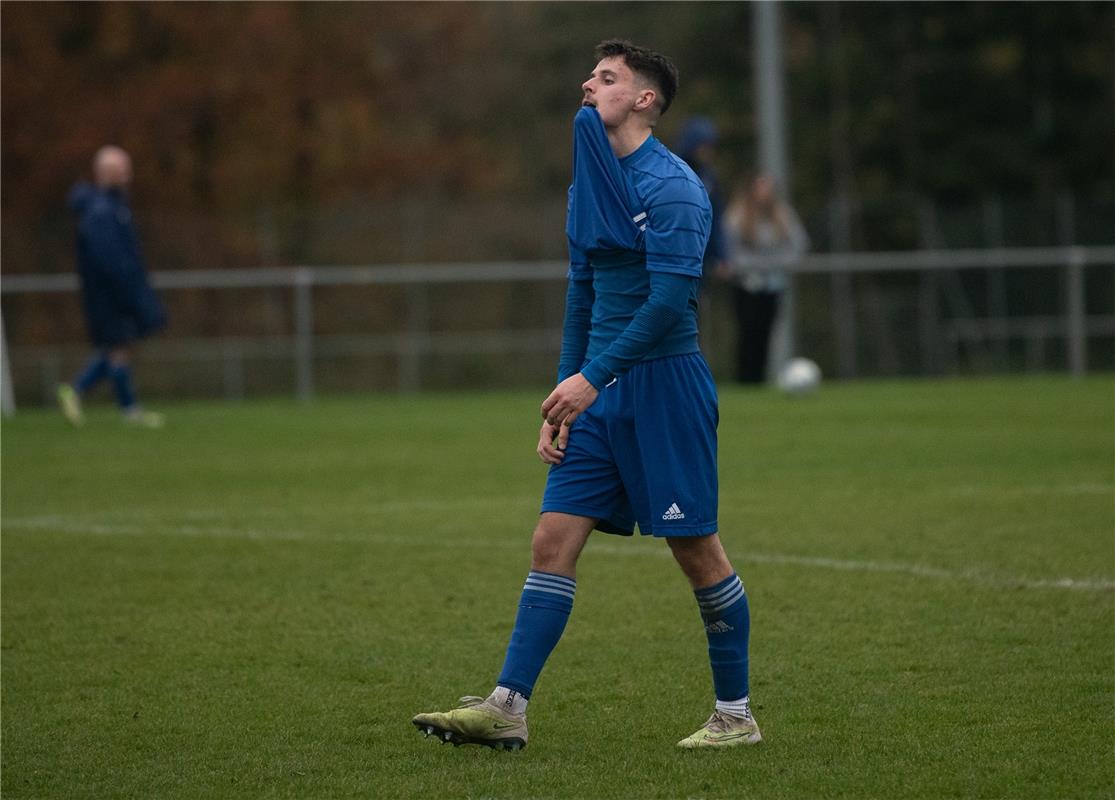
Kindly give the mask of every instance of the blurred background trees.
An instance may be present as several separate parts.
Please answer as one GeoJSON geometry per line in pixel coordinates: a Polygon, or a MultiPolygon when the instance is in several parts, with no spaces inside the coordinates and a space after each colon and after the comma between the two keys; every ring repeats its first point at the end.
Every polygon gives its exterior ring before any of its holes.
{"type": "MultiPolygon", "coordinates": [[[[751,3],[483,3],[91,2],[0,4],[0,156],[0,256],[5,274],[71,272],[73,230],[63,199],[100,144],[116,142],[134,155],[136,212],[152,269],[160,270],[565,258],[565,194],[570,172],[570,125],[597,41],[619,35],[670,54],[681,68],[682,92],[657,132],[671,146],[688,115],[709,115],[720,127],[719,169],[729,188],[754,171],[757,150],[751,3]]],[[[908,3],[797,2],[781,4],[792,200],[819,251],[1114,243],[1115,234],[1115,2],[908,3]]],[[[831,374],[931,374],[945,369],[910,330],[928,302],[942,297],[941,323],[980,317],[1054,319],[1066,305],[1060,275],[1052,269],[941,275],[869,274],[843,280],[808,274],[798,280],[798,344],[831,374]],[[841,364],[835,343],[854,326],[859,337],[841,364]]],[[[375,336],[413,328],[418,315],[446,335],[475,327],[504,332],[560,326],[561,289],[505,285],[498,290],[435,287],[414,297],[380,289],[317,291],[314,335],[375,336]]],[[[289,291],[190,289],[173,292],[168,346],[202,341],[218,351],[230,337],[291,337],[297,303],[289,291]]],[[[4,318],[20,391],[41,382],[44,398],[83,350],[81,321],[72,295],[4,295],[4,318]]],[[[956,343],[960,368],[1038,370],[1063,365],[1059,326],[978,343],[971,357],[956,343]]],[[[509,379],[505,356],[428,359],[433,385],[468,385],[487,369],[496,382],[509,379]]],[[[721,375],[729,358],[730,312],[714,288],[704,344],[721,375]]],[[[284,386],[287,368],[267,355],[226,387],[284,386]]],[[[1114,272],[1088,272],[1088,314],[1112,314],[1114,272]]],[[[364,359],[355,386],[410,385],[364,359]]],[[[1115,336],[1093,334],[1089,364],[1115,366],[1115,336]]],[[[550,357],[522,356],[521,381],[549,381],[550,357]]],[[[167,393],[179,395],[195,384],[170,367],[163,374],[167,393]]],[[[212,376],[213,364],[198,362],[198,375],[212,376]]]]}
{"type": "MultiPolygon", "coordinates": [[[[134,152],[137,203],[155,268],[180,268],[279,263],[339,263],[460,258],[560,258],[565,250],[561,226],[569,162],[569,122],[597,40],[619,34],[670,53],[682,68],[682,94],[659,131],[668,144],[688,113],[708,114],[723,128],[722,171],[732,181],[750,170],[755,149],[749,38],[752,11],[747,3],[566,4],[562,3],[219,3],[23,3],[3,5],[3,260],[7,272],[68,270],[69,260],[63,197],[99,143],[115,142],[134,152]]],[[[880,250],[926,245],[919,216],[927,199],[945,220],[957,217],[955,244],[983,243],[985,204],[995,196],[1007,215],[1000,236],[1020,244],[1055,243],[1058,203],[1074,203],[1075,239],[1108,242],[1115,213],[1115,5],[1107,3],[800,3],[783,6],[794,199],[820,248],[829,246],[833,197],[850,202],[850,245],[880,250]]]]}

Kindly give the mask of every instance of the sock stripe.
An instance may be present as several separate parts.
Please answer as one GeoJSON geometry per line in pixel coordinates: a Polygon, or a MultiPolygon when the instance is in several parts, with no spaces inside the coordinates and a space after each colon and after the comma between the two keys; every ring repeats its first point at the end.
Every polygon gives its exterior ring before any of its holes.
{"type": "Polygon", "coordinates": [[[695,590],[695,594],[699,599],[706,600],[712,600],[730,590],[741,582],[737,575],[733,574],[720,583],[704,589],[695,590]]]}
{"type": "Polygon", "coordinates": [[[571,592],[537,586],[532,586],[528,583],[524,588],[524,592],[540,592],[557,595],[568,599],[571,604],[574,599],[574,594],[571,592]]]}
{"type": "Polygon", "coordinates": [[[574,599],[576,585],[574,580],[565,577],[531,571],[528,575],[523,588],[524,591],[541,592],[557,595],[568,599],[571,604],[574,599]]]}
{"type": "Polygon", "coordinates": [[[701,610],[707,614],[719,612],[732,606],[746,594],[741,584],[736,590],[721,600],[711,603],[700,602],[701,610]]]}
{"type": "Polygon", "coordinates": [[[707,589],[695,591],[695,594],[702,612],[706,614],[712,614],[723,610],[731,606],[739,600],[745,593],[744,587],[738,576],[733,574],[721,584],[707,589]]]}
{"type": "Polygon", "coordinates": [[[716,601],[733,591],[740,585],[739,578],[736,578],[730,585],[706,595],[702,595],[695,591],[697,598],[702,603],[716,603],[716,601]]]}
{"type": "Polygon", "coordinates": [[[744,590],[740,589],[738,594],[725,600],[724,602],[716,606],[701,606],[701,610],[707,615],[711,615],[718,614],[723,611],[738,603],[740,597],[744,597],[744,590]]]}
{"type": "Polygon", "coordinates": [[[565,588],[574,589],[576,585],[575,580],[562,576],[533,571],[528,574],[527,579],[565,587],[565,588]]]}

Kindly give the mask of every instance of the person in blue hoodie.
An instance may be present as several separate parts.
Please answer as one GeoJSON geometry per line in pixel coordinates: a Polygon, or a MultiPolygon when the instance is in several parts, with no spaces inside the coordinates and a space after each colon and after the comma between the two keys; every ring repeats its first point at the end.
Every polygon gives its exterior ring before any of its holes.
{"type": "Polygon", "coordinates": [[[570,268],[557,386],[543,402],[537,454],[550,468],[532,544],[532,563],[522,593],[503,667],[490,696],[467,696],[456,710],[418,714],[411,720],[419,731],[445,742],[518,750],[527,744],[526,708],[543,666],[565,629],[576,591],[576,562],[592,530],[630,536],[634,531],[664,539],[694,591],[707,639],[715,696],[714,712],[702,728],[677,743],[682,748],[726,747],[760,742],[761,736],[750,710],[748,683],[749,609],[744,587],[727,558],[718,534],[717,394],[698,342],[698,294],[712,214],[707,192],[695,172],[653,135],[653,129],[674,98],[678,83],[677,70],[666,57],[622,40],[607,40],[596,48],[597,65],[582,87],[583,103],[574,120],[573,176],[567,215],[570,268]]]}
{"type": "Polygon", "coordinates": [[[68,206],[77,218],[76,258],[81,287],[82,304],[88,333],[96,352],[72,383],[58,386],[58,397],[63,414],[74,426],[83,424],[82,396],[106,378],[112,384],[118,405],[126,422],[146,427],[162,427],[163,415],[144,410],[137,401],[132,369],[132,355],[137,342],[166,326],[166,314],[161,301],[150,285],[129,202],[132,166],[129,154],[119,147],[106,146],[98,150],[93,161],[94,183],[78,182],[68,196],[68,206]]]}
{"type": "Polygon", "coordinates": [[[704,256],[703,281],[706,285],[712,278],[722,276],[727,269],[725,248],[722,231],[722,217],[725,206],[724,194],[715,162],[715,152],[720,137],[715,123],[709,117],[695,116],[688,119],[683,126],[677,142],[678,154],[690,167],[701,181],[708,194],[712,211],[712,222],[709,239],[704,256]]]}

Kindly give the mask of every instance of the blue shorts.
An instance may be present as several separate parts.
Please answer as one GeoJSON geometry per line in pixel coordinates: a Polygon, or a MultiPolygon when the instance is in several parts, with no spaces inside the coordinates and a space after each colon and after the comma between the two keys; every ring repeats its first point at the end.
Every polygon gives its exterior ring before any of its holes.
{"type": "Polygon", "coordinates": [[[597,530],[631,536],[637,521],[640,533],[661,537],[710,535],[718,530],[717,426],[718,404],[714,381],[702,354],[696,353],[643,361],[601,391],[593,404],[573,423],[563,461],[550,467],[541,512],[559,512],[597,519],[597,530]]]}

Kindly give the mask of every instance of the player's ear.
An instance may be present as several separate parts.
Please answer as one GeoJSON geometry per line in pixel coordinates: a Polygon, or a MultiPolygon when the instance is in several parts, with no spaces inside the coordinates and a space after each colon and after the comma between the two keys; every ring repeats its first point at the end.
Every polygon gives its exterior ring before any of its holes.
{"type": "Polygon", "coordinates": [[[652,89],[647,88],[641,91],[637,97],[635,103],[635,111],[644,111],[652,107],[656,99],[656,92],[652,89]]]}

